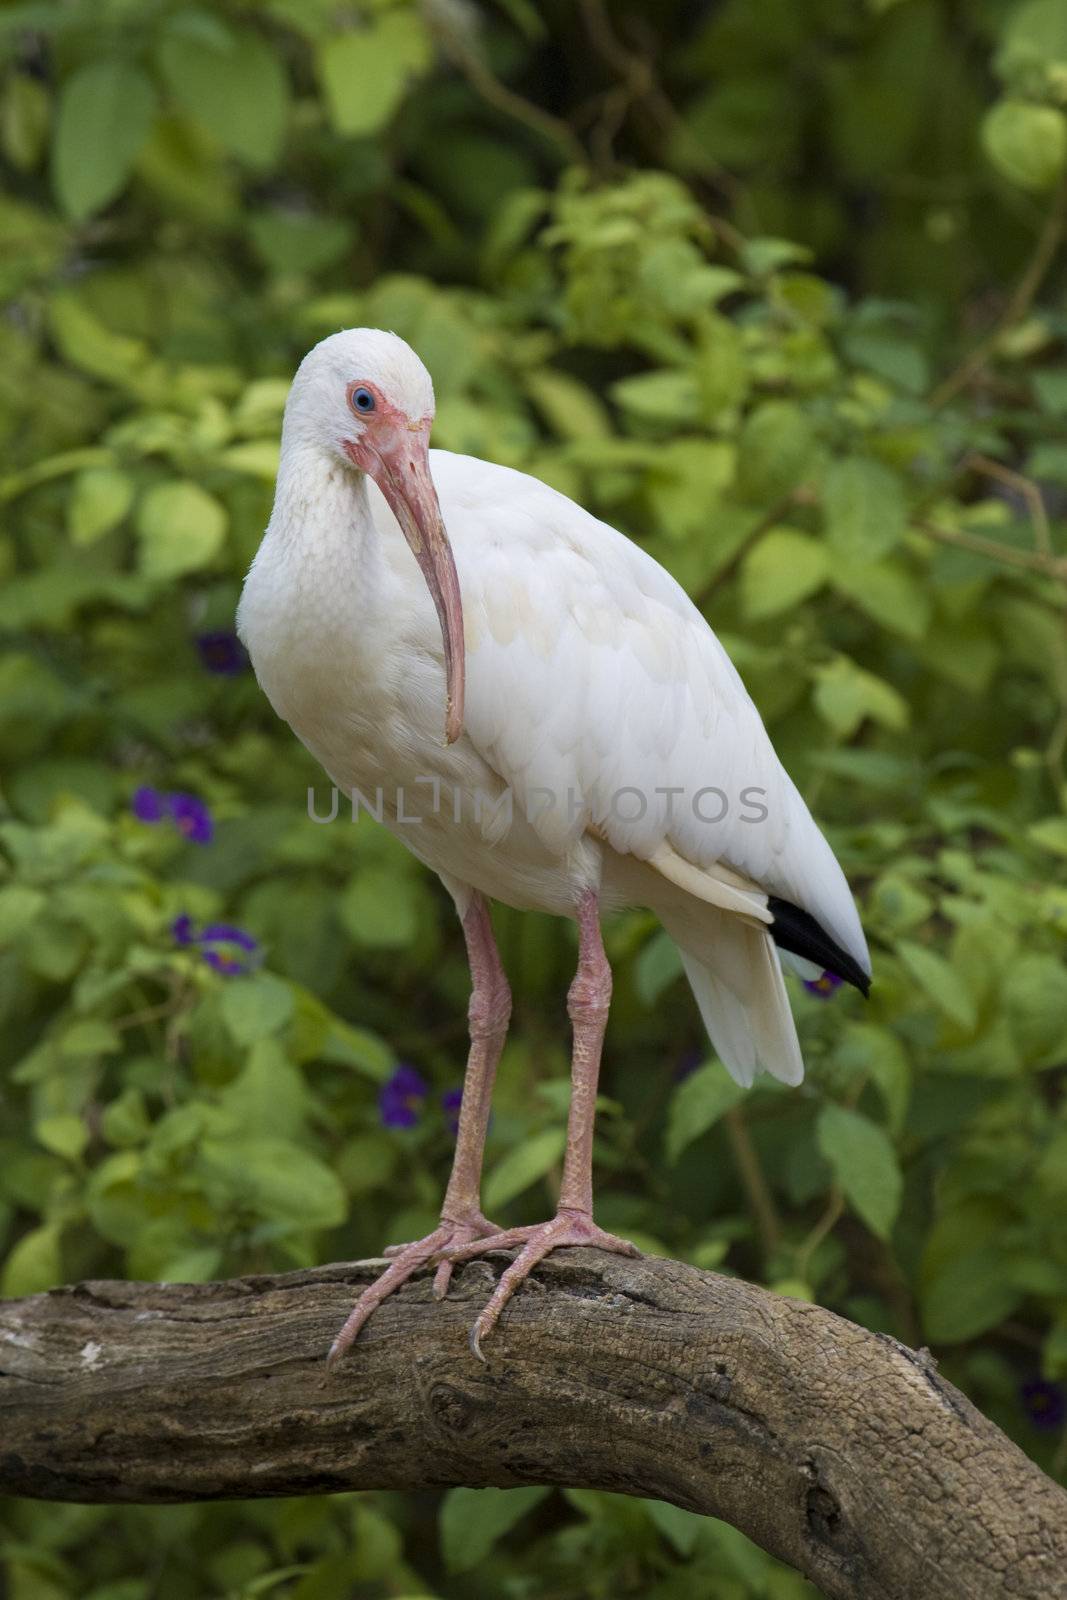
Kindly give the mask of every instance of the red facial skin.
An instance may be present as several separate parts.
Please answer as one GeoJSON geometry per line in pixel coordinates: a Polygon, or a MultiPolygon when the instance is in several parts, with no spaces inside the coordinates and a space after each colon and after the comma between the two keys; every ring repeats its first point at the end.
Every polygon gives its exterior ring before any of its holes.
{"type": "Polygon", "coordinates": [[[463,731],[465,666],[462,605],[458,577],[429,468],[428,453],[432,416],[414,421],[387,400],[373,383],[361,380],[349,383],[346,392],[350,409],[364,427],[358,437],[341,440],[343,450],[356,467],[373,478],[393,512],[422,571],[439,616],[444,650],[447,688],[445,739],[451,745],[463,731]],[[358,389],[365,389],[374,396],[375,408],[365,413],[352,405],[352,397],[358,389]]]}

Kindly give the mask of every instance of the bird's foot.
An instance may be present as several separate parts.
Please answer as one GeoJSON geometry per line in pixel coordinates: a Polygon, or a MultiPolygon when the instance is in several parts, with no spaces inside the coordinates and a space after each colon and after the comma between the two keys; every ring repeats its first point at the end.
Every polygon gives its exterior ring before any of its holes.
{"type": "Polygon", "coordinates": [[[628,1241],[599,1229],[587,1212],[561,1208],[552,1219],[541,1224],[500,1231],[464,1244],[459,1243],[443,1248],[440,1253],[445,1263],[460,1263],[489,1252],[519,1247],[519,1253],[503,1274],[492,1296],[471,1329],[470,1344],[472,1352],[484,1362],[480,1343],[496,1324],[504,1307],[515,1291],[539,1262],[554,1249],[566,1246],[590,1246],[633,1257],[640,1256],[640,1251],[628,1241]]]}
{"type": "Polygon", "coordinates": [[[485,1237],[500,1237],[500,1230],[475,1208],[458,1218],[442,1217],[438,1228],[423,1239],[387,1247],[383,1255],[392,1258],[390,1265],[361,1295],[332,1345],[327,1360],[332,1365],[353,1343],[373,1311],[420,1268],[436,1259],[438,1263],[433,1284],[434,1299],[441,1299],[446,1295],[454,1266],[453,1258],[443,1256],[446,1251],[467,1247],[485,1237]]]}

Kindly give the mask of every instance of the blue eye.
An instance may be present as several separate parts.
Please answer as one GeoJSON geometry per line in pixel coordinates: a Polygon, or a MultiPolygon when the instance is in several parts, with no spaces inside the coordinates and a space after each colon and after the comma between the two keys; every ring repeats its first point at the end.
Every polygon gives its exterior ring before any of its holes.
{"type": "Polygon", "coordinates": [[[351,394],[350,404],[355,411],[366,414],[374,411],[376,403],[373,395],[366,387],[357,387],[351,394]]]}

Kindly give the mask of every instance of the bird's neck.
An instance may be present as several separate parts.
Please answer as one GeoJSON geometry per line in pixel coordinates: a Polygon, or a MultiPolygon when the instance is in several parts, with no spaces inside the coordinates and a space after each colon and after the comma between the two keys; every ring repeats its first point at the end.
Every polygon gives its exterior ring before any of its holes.
{"type": "Polygon", "coordinates": [[[380,538],[376,535],[365,477],[316,447],[284,440],[272,515],[246,583],[239,610],[238,626],[259,672],[262,657],[278,652],[291,662],[294,655],[311,648],[309,641],[340,638],[365,627],[366,619],[388,609],[386,594],[388,579],[380,538]]]}
{"type": "Polygon", "coordinates": [[[291,551],[298,546],[301,556],[310,562],[332,565],[346,555],[357,563],[372,543],[373,522],[364,474],[340,461],[317,444],[284,439],[269,533],[279,547],[291,551]]]}

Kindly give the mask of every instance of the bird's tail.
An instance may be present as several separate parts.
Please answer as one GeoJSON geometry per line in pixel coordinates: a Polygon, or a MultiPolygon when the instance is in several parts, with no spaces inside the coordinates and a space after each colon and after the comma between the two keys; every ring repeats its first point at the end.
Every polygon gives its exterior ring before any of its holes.
{"type": "Polygon", "coordinates": [[[727,914],[718,914],[707,936],[694,941],[692,925],[676,932],[665,917],[664,926],[679,945],[683,965],[711,1042],[732,1077],[744,1087],[750,1087],[760,1069],[793,1086],[801,1081],[805,1070],[775,942],[766,928],[727,914]]]}

